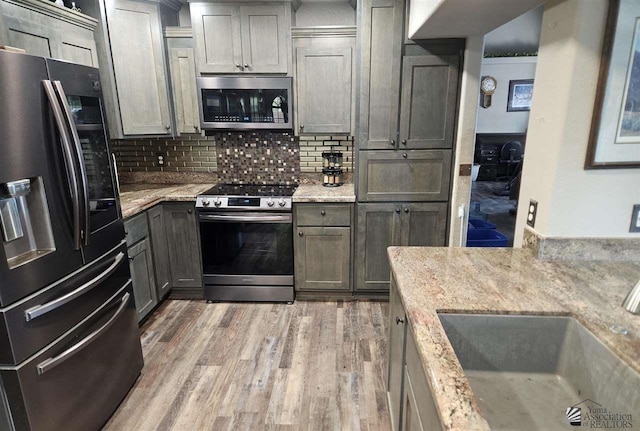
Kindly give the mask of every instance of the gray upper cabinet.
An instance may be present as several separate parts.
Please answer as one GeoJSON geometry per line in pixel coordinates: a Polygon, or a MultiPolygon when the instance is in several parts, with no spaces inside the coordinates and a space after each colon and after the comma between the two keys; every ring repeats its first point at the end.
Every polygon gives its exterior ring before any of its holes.
{"type": "Polygon", "coordinates": [[[5,39],[4,43],[24,50],[30,54],[60,59],[92,67],[98,67],[98,60],[94,35],[94,30],[97,24],[96,20],[83,14],[59,7],[51,3],[37,0],[13,0],[9,1],[0,1],[1,11],[3,15],[0,25],[0,39],[5,39]]]}
{"type": "Polygon", "coordinates": [[[190,3],[190,10],[195,41],[195,54],[198,73],[288,73],[290,60],[289,41],[291,22],[291,12],[286,3],[276,4],[263,4],[201,3],[190,3]]]}
{"type": "Polygon", "coordinates": [[[299,134],[349,134],[353,133],[354,124],[353,119],[354,106],[355,58],[355,30],[350,36],[323,37],[322,33],[316,37],[294,38],[295,83],[296,87],[295,95],[296,99],[294,106],[297,111],[295,118],[299,134]]]}
{"type": "Polygon", "coordinates": [[[182,288],[202,290],[203,285],[199,241],[194,203],[163,204],[167,242],[169,249],[170,269],[174,291],[182,288]]]}
{"type": "Polygon", "coordinates": [[[449,197],[450,172],[452,160],[452,150],[408,150],[403,152],[373,151],[364,151],[359,154],[360,161],[358,175],[359,199],[364,202],[389,201],[447,201],[449,197]]]}
{"type": "Polygon", "coordinates": [[[359,204],[357,208],[357,222],[356,265],[356,290],[373,291],[385,291],[389,289],[390,271],[387,254],[387,247],[400,244],[401,232],[401,219],[402,209],[400,204],[359,204]]]}
{"type": "Polygon", "coordinates": [[[453,148],[455,117],[458,94],[458,76],[459,56],[453,55],[437,56],[433,54],[423,56],[404,56],[403,61],[401,111],[400,116],[400,149],[453,148]]]}
{"type": "Polygon", "coordinates": [[[242,71],[242,40],[240,26],[240,7],[232,4],[190,3],[190,12],[194,34],[197,69],[199,73],[236,73],[242,71]]]}
{"type": "Polygon", "coordinates": [[[152,247],[154,268],[155,270],[155,282],[158,301],[168,294],[171,288],[171,277],[168,246],[164,218],[164,213],[161,205],[157,205],[146,212],[147,214],[152,247]]]}
{"type": "Polygon", "coordinates": [[[392,141],[397,141],[402,46],[403,32],[404,0],[364,0],[362,4],[362,17],[359,40],[361,56],[360,63],[360,86],[359,145],[360,149],[393,149],[392,141]]]}
{"type": "Polygon", "coordinates": [[[109,31],[111,49],[122,131],[123,135],[156,135],[171,134],[171,121],[164,55],[164,50],[159,7],[157,3],[122,0],[107,0],[107,20],[109,31]]]}
{"type": "Polygon", "coordinates": [[[295,239],[295,278],[296,290],[335,290],[350,291],[350,253],[351,229],[347,227],[298,227],[295,239]]]}
{"type": "Polygon", "coordinates": [[[171,80],[173,95],[176,129],[178,133],[196,133],[200,131],[199,124],[200,123],[199,116],[196,81],[194,53],[193,48],[178,48],[168,47],[169,55],[171,80]]]}

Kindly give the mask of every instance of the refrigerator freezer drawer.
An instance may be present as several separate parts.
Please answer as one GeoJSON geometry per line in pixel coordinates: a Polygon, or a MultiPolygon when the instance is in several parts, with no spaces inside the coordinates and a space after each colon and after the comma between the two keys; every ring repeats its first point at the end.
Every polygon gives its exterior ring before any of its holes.
{"type": "Polygon", "coordinates": [[[129,280],[130,276],[126,254],[126,243],[122,244],[97,261],[84,267],[76,274],[52,286],[46,288],[37,294],[0,311],[0,365],[16,365],[35,353],[72,328],[92,313],[114,294],[129,280]]]}
{"type": "Polygon", "coordinates": [[[114,412],[140,374],[143,362],[131,283],[128,283],[88,319],[60,340],[42,351],[19,366],[0,370],[2,385],[0,391],[5,393],[3,409],[0,405],[0,424],[9,420],[1,414],[7,409],[16,430],[49,431],[99,430],[114,412]]]}

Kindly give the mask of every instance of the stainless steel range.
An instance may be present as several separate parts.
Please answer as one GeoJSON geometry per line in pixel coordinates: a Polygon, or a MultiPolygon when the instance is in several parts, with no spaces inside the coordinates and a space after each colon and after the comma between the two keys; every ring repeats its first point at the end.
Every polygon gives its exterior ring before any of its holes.
{"type": "Polygon", "coordinates": [[[294,301],[292,205],[292,197],[296,186],[262,185],[232,185],[222,184],[209,190],[197,198],[196,207],[198,212],[203,268],[205,298],[209,301],[261,301],[290,302],[294,301]]]}

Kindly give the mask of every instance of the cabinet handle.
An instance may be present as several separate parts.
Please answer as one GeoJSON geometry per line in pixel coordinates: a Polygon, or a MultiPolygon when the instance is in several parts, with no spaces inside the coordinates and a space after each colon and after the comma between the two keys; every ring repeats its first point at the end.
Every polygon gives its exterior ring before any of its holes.
{"type": "Polygon", "coordinates": [[[303,232],[301,231],[300,230],[298,234],[301,238],[303,236],[303,232]]]}
{"type": "Polygon", "coordinates": [[[408,156],[408,154],[407,153],[403,153],[403,158],[405,158],[405,160],[408,156]]]}
{"type": "Polygon", "coordinates": [[[301,124],[300,127],[301,130],[304,129],[304,125],[301,124]]]}
{"type": "Polygon", "coordinates": [[[323,209],[321,212],[322,217],[323,215],[324,217],[326,213],[323,209]]]}
{"type": "Polygon", "coordinates": [[[188,209],[188,214],[192,214],[193,212],[193,210],[192,209],[188,209]]]}
{"type": "Polygon", "coordinates": [[[245,68],[249,68],[251,66],[247,63],[245,63],[244,66],[245,68]]]}
{"type": "Polygon", "coordinates": [[[199,126],[198,125],[194,125],[194,128],[196,132],[199,130],[199,126]]]}
{"type": "Polygon", "coordinates": [[[165,128],[168,132],[169,131],[171,127],[169,126],[171,125],[166,125],[165,128]]]}
{"type": "Polygon", "coordinates": [[[400,318],[401,317],[396,317],[396,322],[397,326],[399,324],[404,324],[404,319],[400,318]]]}
{"type": "Polygon", "coordinates": [[[402,140],[401,144],[406,146],[407,145],[407,141],[406,140],[402,140]]]}
{"type": "Polygon", "coordinates": [[[395,209],[396,213],[400,213],[401,209],[400,211],[400,208],[397,208],[395,209]]]}
{"type": "Polygon", "coordinates": [[[391,139],[393,140],[390,140],[390,145],[394,146],[394,148],[396,143],[395,140],[391,139]]]}
{"type": "Polygon", "coordinates": [[[409,213],[409,209],[408,208],[404,208],[404,212],[407,213],[409,213]]]}
{"type": "Polygon", "coordinates": [[[235,64],[237,68],[241,68],[241,64],[239,63],[237,63],[235,64]]]}

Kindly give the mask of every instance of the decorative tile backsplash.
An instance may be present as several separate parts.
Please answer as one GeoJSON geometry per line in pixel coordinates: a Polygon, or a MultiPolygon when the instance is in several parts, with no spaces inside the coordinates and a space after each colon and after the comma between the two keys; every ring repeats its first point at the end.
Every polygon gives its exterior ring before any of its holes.
{"type": "Polygon", "coordinates": [[[353,171],[353,136],[306,136],[296,137],[289,133],[268,132],[222,132],[204,137],[198,134],[189,134],[174,138],[152,138],[121,140],[112,140],[112,146],[120,172],[160,172],[219,173],[220,181],[265,183],[274,182],[297,182],[301,173],[320,173],[322,169],[322,152],[327,151],[332,147],[344,153],[344,167],[346,172],[353,171]],[[165,162],[164,166],[159,166],[157,158],[158,153],[162,153],[165,162]]]}
{"type": "Polygon", "coordinates": [[[231,184],[290,184],[299,182],[300,164],[298,138],[289,133],[275,132],[250,132],[248,133],[221,133],[215,135],[217,158],[218,176],[221,182],[231,184]]]}

